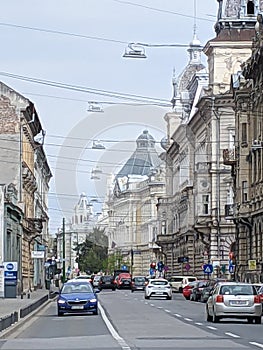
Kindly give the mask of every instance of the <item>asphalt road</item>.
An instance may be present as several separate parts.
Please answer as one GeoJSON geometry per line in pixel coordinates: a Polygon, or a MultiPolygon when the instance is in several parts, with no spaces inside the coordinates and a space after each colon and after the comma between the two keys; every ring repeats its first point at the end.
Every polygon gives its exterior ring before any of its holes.
{"type": "Polygon", "coordinates": [[[142,292],[118,291],[102,291],[99,295],[100,303],[102,307],[98,316],[90,315],[56,317],[56,304],[54,300],[7,338],[0,340],[0,349],[34,349],[43,350],[70,349],[74,350],[81,349],[106,350],[169,350],[174,349],[185,350],[194,350],[198,349],[207,350],[232,350],[263,349],[263,325],[249,324],[244,320],[223,320],[217,324],[207,323],[205,315],[205,304],[185,300],[181,294],[173,294],[173,300],[151,299],[146,301],[142,292]]]}

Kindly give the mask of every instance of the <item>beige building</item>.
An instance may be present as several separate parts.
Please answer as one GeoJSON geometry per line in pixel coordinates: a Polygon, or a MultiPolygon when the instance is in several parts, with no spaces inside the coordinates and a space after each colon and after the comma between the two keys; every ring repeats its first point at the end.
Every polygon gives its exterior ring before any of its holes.
{"type": "MultiPolygon", "coordinates": [[[[136,142],[137,146],[135,151],[114,179],[112,189],[108,191],[107,207],[108,223],[106,231],[109,241],[109,254],[113,254],[121,257],[121,261],[135,274],[141,274],[148,275],[151,261],[157,262],[162,256],[159,246],[155,243],[157,232],[157,207],[158,197],[163,196],[165,188],[165,173],[155,147],[155,141],[148,131],[144,130],[142,134],[137,138],[136,142]]],[[[121,268],[121,266],[116,266],[116,268],[121,268]]]]}
{"type": "MultiPolygon", "coordinates": [[[[194,274],[200,277],[204,275],[204,266],[209,265],[207,272],[213,271],[212,276],[227,276],[231,278],[235,273],[230,257],[232,251],[236,244],[236,227],[234,221],[225,216],[225,208],[233,203],[233,180],[231,174],[231,166],[223,162],[223,150],[234,148],[235,142],[235,123],[234,106],[230,89],[231,75],[241,70],[241,66],[251,54],[252,36],[259,5],[257,1],[249,1],[221,0],[219,4],[218,17],[215,25],[216,37],[208,42],[203,50],[208,58],[208,72],[197,68],[198,62],[191,62],[191,55],[189,64],[193,65],[191,74],[186,75],[187,82],[177,89],[174,107],[174,113],[165,116],[168,126],[168,145],[166,154],[168,179],[167,180],[167,198],[159,200],[158,212],[160,225],[157,243],[163,247],[172,273],[194,274]],[[178,116],[181,121],[176,124],[173,120],[178,116]],[[171,131],[172,120],[175,131],[171,131]],[[181,106],[181,114],[177,105],[181,106]]],[[[196,51],[195,58],[200,51],[200,44],[195,39],[189,48],[196,51]]]]}
{"type": "Polygon", "coordinates": [[[1,82],[0,84],[1,95],[0,100],[0,127],[1,141],[0,139],[2,169],[0,179],[1,184],[5,184],[9,188],[13,185],[13,192],[16,197],[16,202],[21,212],[21,217],[18,222],[21,227],[15,231],[7,228],[4,239],[4,253],[3,262],[10,258],[15,259],[18,265],[18,291],[29,291],[35,288],[43,287],[45,278],[44,271],[45,251],[48,244],[48,201],[47,197],[49,188],[49,182],[52,175],[43,149],[44,136],[44,132],[34,105],[31,101],[1,82]],[[42,249],[41,258],[32,258],[31,253],[42,249]]]}

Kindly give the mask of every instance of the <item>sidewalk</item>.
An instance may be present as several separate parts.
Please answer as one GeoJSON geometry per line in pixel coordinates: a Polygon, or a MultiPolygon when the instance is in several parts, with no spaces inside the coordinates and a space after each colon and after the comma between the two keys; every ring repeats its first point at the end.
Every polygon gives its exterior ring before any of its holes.
{"type": "Polygon", "coordinates": [[[13,324],[19,322],[23,318],[34,311],[49,300],[50,300],[50,295],[49,290],[43,289],[39,289],[32,292],[28,295],[24,295],[22,300],[20,295],[15,298],[0,298],[0,338],[2,331],[9,327],[13,324]]]}

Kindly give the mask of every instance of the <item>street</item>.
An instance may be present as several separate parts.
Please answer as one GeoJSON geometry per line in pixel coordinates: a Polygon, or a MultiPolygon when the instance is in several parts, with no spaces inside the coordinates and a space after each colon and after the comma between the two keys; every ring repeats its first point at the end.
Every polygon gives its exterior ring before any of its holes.
{"type": "Polygon", "coordinates": [[[201,349],[205,350],[238,349],[259,349],[263,347],[262,325],[248,324],[246,320],[223,320],[217,324],[208,323],[205,317],[205,304],[185,300],[181,294],[173,294],[173,300],[155,299],[145,300],[142,292],[131,293],[130,290],[124,290],[112,292],[107,290],[100,293],[99,298],[102,307],[98,316],[88,315],[79,315],[56,317],[56,304],[54,300],[7,338],[0,340],[0,349],[86,349],[115,350],[119,349],[128,350],[138,349],[142,350],[151,349],[161,350],[172,349],[201,349]]]}

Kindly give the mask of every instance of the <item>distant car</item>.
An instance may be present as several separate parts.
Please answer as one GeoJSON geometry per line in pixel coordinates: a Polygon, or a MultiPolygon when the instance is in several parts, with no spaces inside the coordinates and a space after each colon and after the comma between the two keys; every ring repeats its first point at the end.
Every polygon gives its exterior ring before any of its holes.
{"type": "Polygon", "coordinates": [[[131,285],[131,292],[138,291],[144,291],[148,280],[147,279],[145,276],[135,276],[132,278],[131,285]]]}
{"type": "Polygon", "coordinates": [[[205,303],[206,303],[209,297],[211,292],[214,288],[217,283],[222,282],[227,282],[227,280],[222,278],[216,278],[208,280],[208,282],[207,286],[202,289],[200,298],[200,302],[205,303]]]}
{"type": "Polygon", "coordinates": [[[77,282],[69,282],[64,283],[59,293],[57,300],[57,315],[62,316],[65,314],[70,314],[91,313],[97,316],[98,312],[98,303],[97,294],[100,290],[94,290],[91,284],[86,282],[81,281],[77,282]]]}
{"type": "Polygon", "coordinates": [[[263,285],[260,285],[262,286],[258,288],[257,291],[261,301],[262,305],[262,314],[263,312],[263,285]]]}
{"type": "Polygon", "coordinates": [[[192,282],[188,283],[183,289],[183,293],[182,291],[184,297],[186,298],[184,299],[190,300],[190,295],[191,297],[192,290],[195,286],[197,283],[197,281],[192,282]]]}
{"type": "Polygon", "coordinates": [[[90,275],[80,274],[80,275],[73,278],[75,280],[79,280],[88,281],[88,282],[92,283],[92,276],[90,275]]]}
{"type": "Polygon", "coordinates": [[[202,290],[206,287],[208,286],[209,281],[207,280],[199,280],[192,289],[190,297],[191,302],[192,301],[200,301],[201,299],[202,290]]]}
{"type": "Polygon", "coordinates": [[[92,281],[93,288],[94,287],[98,287],[99,286],[99,282],[102,276],[100,275],[95,275],[92,281]]]}
{"type": "Polygon", "coordinates": [[[99,281],[98,287],[100,290],[105,289],[112,289],[112,291],[115,291],[116,289],[116,283],[114,277],[115,276],[109,275],[102,275],[99,281]]]}
{"type": "Polygon", "coordinates": [[[247,319],[249,323],[253,323],[254,320],[256,324],[261,324],[262,306],[261,301],[256,289],[253,285],[248,283],[234,282],[219,282],[212,291],[209,297],[206,305],[206,309],[207,321],[219,322],[220,319],[225,318],[232,318],[247,319]]]}
{"type": "Polygon", "coordinates": [[[188,283],[193,282],[197,280],[197,277],[193,276],[174,275],[173,275],[168,280],[172,288],[172,291],[182,293],[183,289],[188,283]]]}
{"type": "Polygon", "coordinates": [[[120,273],[116,278],[116,285],[117,289],[131,289],[131,275],[128,273],[120,273]]]}
{"type": "Polygon", "coordinates": [[[148,283],[145,288],[145,299],[149,299],[152,297],[165,297],[170,300],[172,299],[172,289],[168,281],[168,280],[161,278],[157,278],[153,279],[150,279],[148,283]]]}

